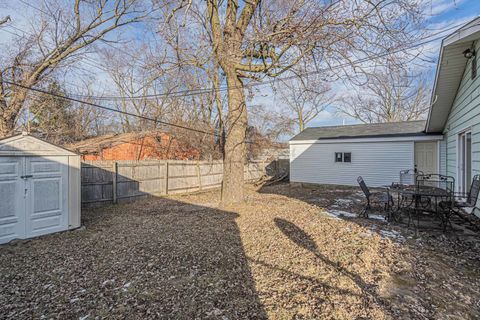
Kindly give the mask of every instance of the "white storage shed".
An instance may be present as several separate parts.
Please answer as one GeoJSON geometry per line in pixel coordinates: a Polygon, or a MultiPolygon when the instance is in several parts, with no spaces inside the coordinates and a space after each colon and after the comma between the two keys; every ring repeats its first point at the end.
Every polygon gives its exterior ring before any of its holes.
{"type": "Polygon", "coordinates": [[[400,170],[415,169],[427,173],[438,173],[440,166],[440,146],[439,141],[443,138],[441,133],[428,134],[424,133],[425,121],[410,121],[406,122],[367,124],[307,128],[290,140],[290,181],[304,183],[346,185],[357,186],[357,177],[361,175],[369,186],[376,186],[389,185],[393,182],[399,182],[400,170]]]}
{"type": "Polygon", "coordinates": [[[80,227],[81,204],[80,171],[80,156],[72,152],[29,135],[21,134],[0,140],[0,243],[6,243],[14,239],[24,239],[80,227]]]}

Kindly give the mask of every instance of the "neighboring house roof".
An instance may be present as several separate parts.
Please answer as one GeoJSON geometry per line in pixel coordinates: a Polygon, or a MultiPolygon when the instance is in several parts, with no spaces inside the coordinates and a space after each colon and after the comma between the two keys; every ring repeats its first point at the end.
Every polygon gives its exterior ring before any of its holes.
{"type": "Polygon", "coordinates": [[[142,160],[148,158],[182,159],[190,157],[198,157],[199,151],[188,143],[180,141],[173,137],[169,134],[162,131],[143,131],[141,132],[134,132],[119,134],[110,134],[96,137],[77,142],[68,146],[71,149],[81,154],[85,160],[142,160]]]}
{"type": "Polygon", "coordinates": [[[135,140],[140,139],[146,136],[159,135],[162,133],[149,131],[145,131],[143,132],[133,132],[118,134],[109,134],[87,139],[71,144],[67,146],[68,148],[76,151],[81,154],[85,154],[98,152],[100,149],[109,148],[122,144],[126,143],[130,143],[135,140]]]}
{"type": "Polygon", "coordinates": [[[304,130],[289,141],[319,140],[328,139],[340,139],[363,138],[368,138],[377,137],[375,138],[391,137],[420,136],[425,135],[424,130],[426,121],[421,120],[416,121],[395,122],[385,123],[363,124],[338,126],[312,127],[304,130]]]}
{"type": "Polygon", "coordinates": [[[463,76],[466,65],[468,61],[463,54],[464,51],[472,47],[472,42],[480,38],[480,16],[460,28],[442,40],[442,41],[431,100],[431,104],[426,129],[427,132],[439,132],[443,131],[445,125],[463,76]]]}

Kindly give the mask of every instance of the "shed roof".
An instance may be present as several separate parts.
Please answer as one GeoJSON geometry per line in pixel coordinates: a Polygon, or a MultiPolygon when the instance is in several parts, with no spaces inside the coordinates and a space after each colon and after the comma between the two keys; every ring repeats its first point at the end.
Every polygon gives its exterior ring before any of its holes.
{"type": "Polygon", "coordinates": [[[393,137],[418,136],[427,135],[424,131],[426,121],[422,120],[417,121],[394,122],[386,123],[362,124],[338,126],[310,127],[304,130],[292,138],[290,141],[314,140],[333,139],[371,138],[393,137]]]}
{"type": "Polygon", "coordinates": [[[77,154],[69,150],[59,146],[55,145],[43,140],[36,137],[31,136],[27,134],[18,134],[13,136],[0,139],[0,156],[31,156],[68,155],[72,156],[77,154]]]}

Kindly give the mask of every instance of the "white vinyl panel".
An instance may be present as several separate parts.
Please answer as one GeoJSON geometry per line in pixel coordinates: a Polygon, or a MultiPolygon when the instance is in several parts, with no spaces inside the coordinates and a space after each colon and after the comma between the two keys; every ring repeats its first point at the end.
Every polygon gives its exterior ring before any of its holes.
{"type": "Polygon", "coordinates": [[[24,197],[25,187],[25,182],[21,179],[24,169],[24,157],[0,157],[0,193],[1,197],[0,206],[0,243],[5,243],[11,240],[25,238],[25,201],[24,197]]]}
{"type": "Polygon", "coordinates": [[[322,184],[357,185],[357,177],[361,175],[369,186],[378,186],[390,184],[399,181],[399,173],[401,170],[413,168],[414,152],[414,142],[405,142],[332,143],[298,144],[291,144],[290,147],[291,158],[290,163],[290,180],[293,182],[301,182],[322,184]],[[352,159],[351,163],[335,163],[334,158],[335,152],[351,152],[352,159]]]}
{"type": "Polygon", "coordinates": [[[26,161],[27,174],[33,176],[28,179],[29,186],[27,206],[26,228],[27,236],[31,237],[64,230],[68,229],[68,157],[62,157],[28,157],[26,161]]]}

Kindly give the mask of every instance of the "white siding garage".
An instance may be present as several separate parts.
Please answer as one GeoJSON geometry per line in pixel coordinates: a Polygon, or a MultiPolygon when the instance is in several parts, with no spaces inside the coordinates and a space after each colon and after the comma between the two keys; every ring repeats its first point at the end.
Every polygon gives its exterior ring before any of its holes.
{"type": "Polygon", "coordinates": [[[404,169],[413,168],[414,150],[414,142],[398,142],[328,143],[306,144],[296,144],[290,146],[291,152],[291,158],[290,162],[291,174],[290,180],[294,182],[301,182],[321,184],[357,185],[357,178],[360,174],[370,186],[376,186],[386,185],[399,180],[399,172],[404,169]],[[335,162],[335,153],[339,152],[346,153],[351,153],[351,162],[335,162]]]}
{"type": "Polygon", "coordinates": [[[23,239],[80,227],[80,157],[72,152],[27,135],[19,135],[0,140],[0,243],[5,243],[14,239],[23,239]]]}
{"type": "MultiPolygon", "coordinates": [[[[415,155],[416,145],[427,145],[436,147],[437,141],[442,140],[442,135],[427,135],[423,132],[425,125],[425,121],[405,122],[326,127],[308,128],[290,140],[290,181],[303,183],[349,185],[357,186],[357,177],[361,175],[369,186],[376,186],[389,185],[393,182],[399,182],[399,171],[413,168],[417,167],[416,158],[424,159],[421,149],[415,155]]],[[[437,168],[436,157],[430,157],[435,163],[429,167],[437,168]]]]}

